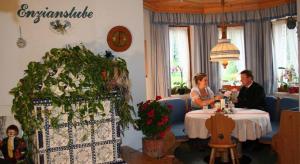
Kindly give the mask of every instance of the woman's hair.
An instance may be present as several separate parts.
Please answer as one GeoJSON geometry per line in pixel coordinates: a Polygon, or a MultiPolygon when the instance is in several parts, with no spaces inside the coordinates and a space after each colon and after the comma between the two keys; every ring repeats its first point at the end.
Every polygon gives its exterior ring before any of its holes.
{"type": "Polygon", "coordinates": [[[197,82],[202,80],[203,78],[207,76],[207,74],[205,73],[199,73],[194,76],[194,81],[197,86],[197,82]]]}
{"type": "Polygon", "coordinates": [[[19,130],[17,126],[15,125],[12,125],[8,126],[8,127],[6,131],[7,134],[9,130],[14,130],[16,133],[17,136],[19,134],[19,130]]]}

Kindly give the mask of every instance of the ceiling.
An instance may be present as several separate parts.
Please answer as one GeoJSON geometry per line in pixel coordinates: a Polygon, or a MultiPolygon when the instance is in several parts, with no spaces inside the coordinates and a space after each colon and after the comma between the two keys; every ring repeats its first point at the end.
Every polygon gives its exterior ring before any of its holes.
{"type": "MultiPolygon", "coordinates": [[[[211,13],[218,13],[222,12],[221,0],[143,0],[144,2],[144,7],[153,11],[158,12],[182,13],[204,13],[202,14],[211,13]]],[[[224,11],[227,12],[231,12],[248,10],[252,10],[272,7],[290,2],[290,0],[225,0],[224,11]]],[[[292,2],[296,2],[296,0],[291,0],[292,2]]]]}

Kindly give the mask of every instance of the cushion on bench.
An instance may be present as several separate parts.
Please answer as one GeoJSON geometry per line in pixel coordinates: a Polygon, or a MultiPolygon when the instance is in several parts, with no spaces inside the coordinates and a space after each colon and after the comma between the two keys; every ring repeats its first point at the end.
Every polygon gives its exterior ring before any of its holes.
{"type": "Polygon", "coordinates": [[[270,120],[273,121],[277,120],[278,122],[277,109],[277,98],[273,96],[266,96],[265,100],[266,108],[265,106],[265,111],[269,113],[270,117],[270,120]]]}
{"type": "Polygon", "coordinates": [[[184,128],[184,123],[178,123],[176,124],[172,124],[171,126],[171,130],[175,136],[176,139],[186,139],[187,137],[186,133],[184,132],[185,126],[184,128]]]}
{"type": "Polygon", "coordinates": [[[164,99],[160,100],[160,103],[162,103],[173,106],[170,117],[171,125],[171,130],[177,139],[182,139],[186,138],[186,135],[184,131],[184,123],[186,107],[186,101],[182,99],[178,98],[166,98],[168,99],[164,99]]]}
{"type": "Polygon", "coordinates": [[[185,105],[185,100],[178,98],[174,98],[170,99],[164,99],[160,100],[160,103],[164,103],[168,105],[171,105],[173,107],[171,113],[170,117],[171,123],[171,124],[184,123],[185,113],[186,103],[185,105]]]}
{"type": "Polygon", "coordinates": [[[285,110],[289,110],[298,111],[299,109],[299,100],[290,98],[283,98],[278,100],[279,102],[278,109],[276,109],[276,99],[274,104],[274,98],[271,97],[273,96],[270,96],[266,97],[266,108],[270,115],[271,122],[272,128],[272,132],[268,133],[267,135],[263,136],[258,140],[263,143],[267,143],[271,144],[273,136],[278,132],[280,123],[280,118],[281,112],[285,110]]]}
{"type": "Polygon", "coordinates": [[[265,143],[271,144],[272,140],[272,137],[278,132],[279,128],[279,122],[275,121],[271,121],[272,130],[273,131],[269,133],[264,136],[262,136],[259,140],[260,142],[265,143]]]}
{"type": "Polygon", "coordinates": [[[289,109],[298,108],[299,106],[299,100],[297,99],[287,98],[283,98],[279,100],[279,106],[280,110],[284,110],[289,109]]]}

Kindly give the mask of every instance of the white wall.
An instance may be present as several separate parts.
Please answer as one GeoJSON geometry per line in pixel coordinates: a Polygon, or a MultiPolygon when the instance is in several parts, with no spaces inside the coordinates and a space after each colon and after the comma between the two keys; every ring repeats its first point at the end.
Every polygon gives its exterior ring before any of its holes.
{"type": "MultiPolygon", "coordinates": [[[[108,31],[113,27],[118,25],[122,25],[128,28],[131,32],[133,40],[131,46],[127,51],[113,54],[121,57],[127,60],[132,87],[133,104],[136,109],[136,104],[141,101],[145,100],[146,93],[145,80],[144,57],[144,41],[143,10],[143,0],[91,0],[87,1],[71,0],[53,0],[49,1],[35,0],[28,1],[22,0],[1,0],[0,3],[0,69],[0,113],[3,115],[9,115],[13,97],[8,94],[9,90],[15,86],[20,78],[23,76],[23,72],[26,68],[28,63],[33,60],[40,61],[45,52],[55,47],[64,47],[68,44],[77,44],[82,43],[95,52],[102,52],[109,49],[106,40],[108,31]],[[67,34],[63,35],[55,33],[50,30],[50,22],[55,19],[42,18],[39,23],[34,24],[32,18],[21,18],[16,15],[17,11],[22,3],[27,3],[30,10],[44,10],[46,6],[51,10],[57,10],[61,11],[69,10],[74,6],[79,10],[83,10],[86,5],[94,13],[92,19],[68,19],[72,25],[67,34]],[[19,24],[22,28],[23,37],[27,42],[26,48],[17,48],[16,43],[19,36],[19,24]]],[[[125,132],[125,137],[122,143],[139,149],[141,146],[141,133],[131,129],[125,132]]]]}

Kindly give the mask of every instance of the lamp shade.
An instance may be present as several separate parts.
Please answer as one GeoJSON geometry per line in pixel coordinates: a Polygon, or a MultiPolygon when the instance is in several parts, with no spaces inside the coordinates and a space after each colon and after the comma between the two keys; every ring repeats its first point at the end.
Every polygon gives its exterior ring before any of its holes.
{"type": "Polygon", "coordinates": [[[210,56],[210,61],[213,62],[221,62],[223,65],[225,69],[228,63],[228,61],[235,60],[239,60],[240,51],[238,49],[235,45],[230,42],[230,39],[219,39],[217,44],[216,46],[212,48],[210,56]]]}

